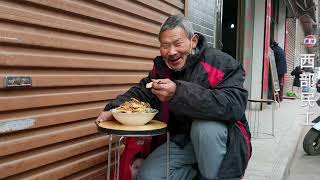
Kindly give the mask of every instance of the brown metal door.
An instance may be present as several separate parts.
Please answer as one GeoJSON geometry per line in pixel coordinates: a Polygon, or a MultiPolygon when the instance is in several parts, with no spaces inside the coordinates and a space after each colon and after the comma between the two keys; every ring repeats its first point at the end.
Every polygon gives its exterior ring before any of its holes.
{"type": "Polygon", "coordinates": [[[103,177],[105,173],[108,138],[97,134],[96,128],[93,122],[106,103],[125,91],[147,74],[152,67],[152,59],[159,54],[157,36],[161,24],[168,15],[182,13],[185,5],[179,0],[131,0],[24,0],[1,0],[0,5],[0,178],[15,179],[83,179],[103,177]]]}

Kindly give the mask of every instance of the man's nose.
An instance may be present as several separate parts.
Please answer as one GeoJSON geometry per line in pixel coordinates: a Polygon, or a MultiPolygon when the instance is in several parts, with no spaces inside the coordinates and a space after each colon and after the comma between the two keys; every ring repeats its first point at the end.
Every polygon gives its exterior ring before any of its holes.
{"type": "Polygon", "coordinates": [[[177,54],[176,48],[173,46],[171,46],[169,50],[169,55],[173,55],[177,54]]]}

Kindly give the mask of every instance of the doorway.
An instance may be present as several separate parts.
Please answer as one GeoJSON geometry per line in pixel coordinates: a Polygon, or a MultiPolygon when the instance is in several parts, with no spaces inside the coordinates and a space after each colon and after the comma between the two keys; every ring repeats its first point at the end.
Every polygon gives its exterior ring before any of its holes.
{"type": "Polygon", "coordinates": [[[222,51],[230,55],[235,59],[239,59],[237,49],[239,48],[238,45],[239,43],[237,35],[238,35],[240,30],[238,22],[240,13],[238,11],[238,7],[240,3],[238,0],[223,0],[223,4],[222,27],[222,51]]]}

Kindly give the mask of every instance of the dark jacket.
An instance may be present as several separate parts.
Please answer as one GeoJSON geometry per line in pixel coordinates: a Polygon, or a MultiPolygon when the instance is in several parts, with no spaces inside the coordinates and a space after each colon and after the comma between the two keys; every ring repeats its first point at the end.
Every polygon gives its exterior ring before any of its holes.
{"type": "Polygon", "coordinates": [[[276,42],[272,48],[273,52],[274,50],[274,54],[276,65],[278,75],[280,75],[280,76],[285,74],[286,72],[287,74],[287,67],[285,55],[284,51],[281,47],[280,48],[276,42]]]}
{"type": "MultiPolygon", "coordinates": [[[[246,108],[247,100],[247,91],[244,89],[243,84],[245,77],[245,73],[242,66],[230,56],[218,50],[212,48],[208,48],[203,36],[199,35],[198,54],[188,56],[186,68],[179,72],[175,72],[169,69],[161,57],[154,58],[154,66],[148,77],[141,80],[139,85],[133,87],[123,95],[118,96],[116,99],[106,106],[105,111],[118,106],[125,101],[132,97],[145,101],[150,103],[152,107],[161,110],[157,118],[167,122],[170,133],[174,136],[176,134],[184,134],[189,137],[192,121],[201,120],[212,120],[225,122],[228,126],[228,136],[227,153],[220,169],[219,176],[221,179],[228,178],[240,178],[244,173],[251,155],[251,145],[250,141],[251,137],[247,121],[244,113],[246,108]],[[162,103],[144,86],[152,79],[157,79],[160,78],[169,78],[175,82],[177,86],[175,95],[171,101],[167,103],[162,103]]],[[[187,138],[176,141],[176,144],[183,146],[191,139],[187,138]]]]}
{"type": "Polygon", "coordinates": [[[300,87],[300,74],[301,74],[303,73],[300,66],[299,66],[295,67],[295,68],[291,73],[292,76],[294,76],[293,86],[300,87]]]}

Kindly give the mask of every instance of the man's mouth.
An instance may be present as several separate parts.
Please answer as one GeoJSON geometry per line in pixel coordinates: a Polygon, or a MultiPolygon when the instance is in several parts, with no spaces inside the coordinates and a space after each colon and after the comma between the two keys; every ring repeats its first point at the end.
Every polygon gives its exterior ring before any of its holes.
{"type": "Polygon", "coordinates": [[[175,58],[170,58],[169,61],[172,62],[178,61],[180,58],[181,57],[173,57],[175,58]]]}

